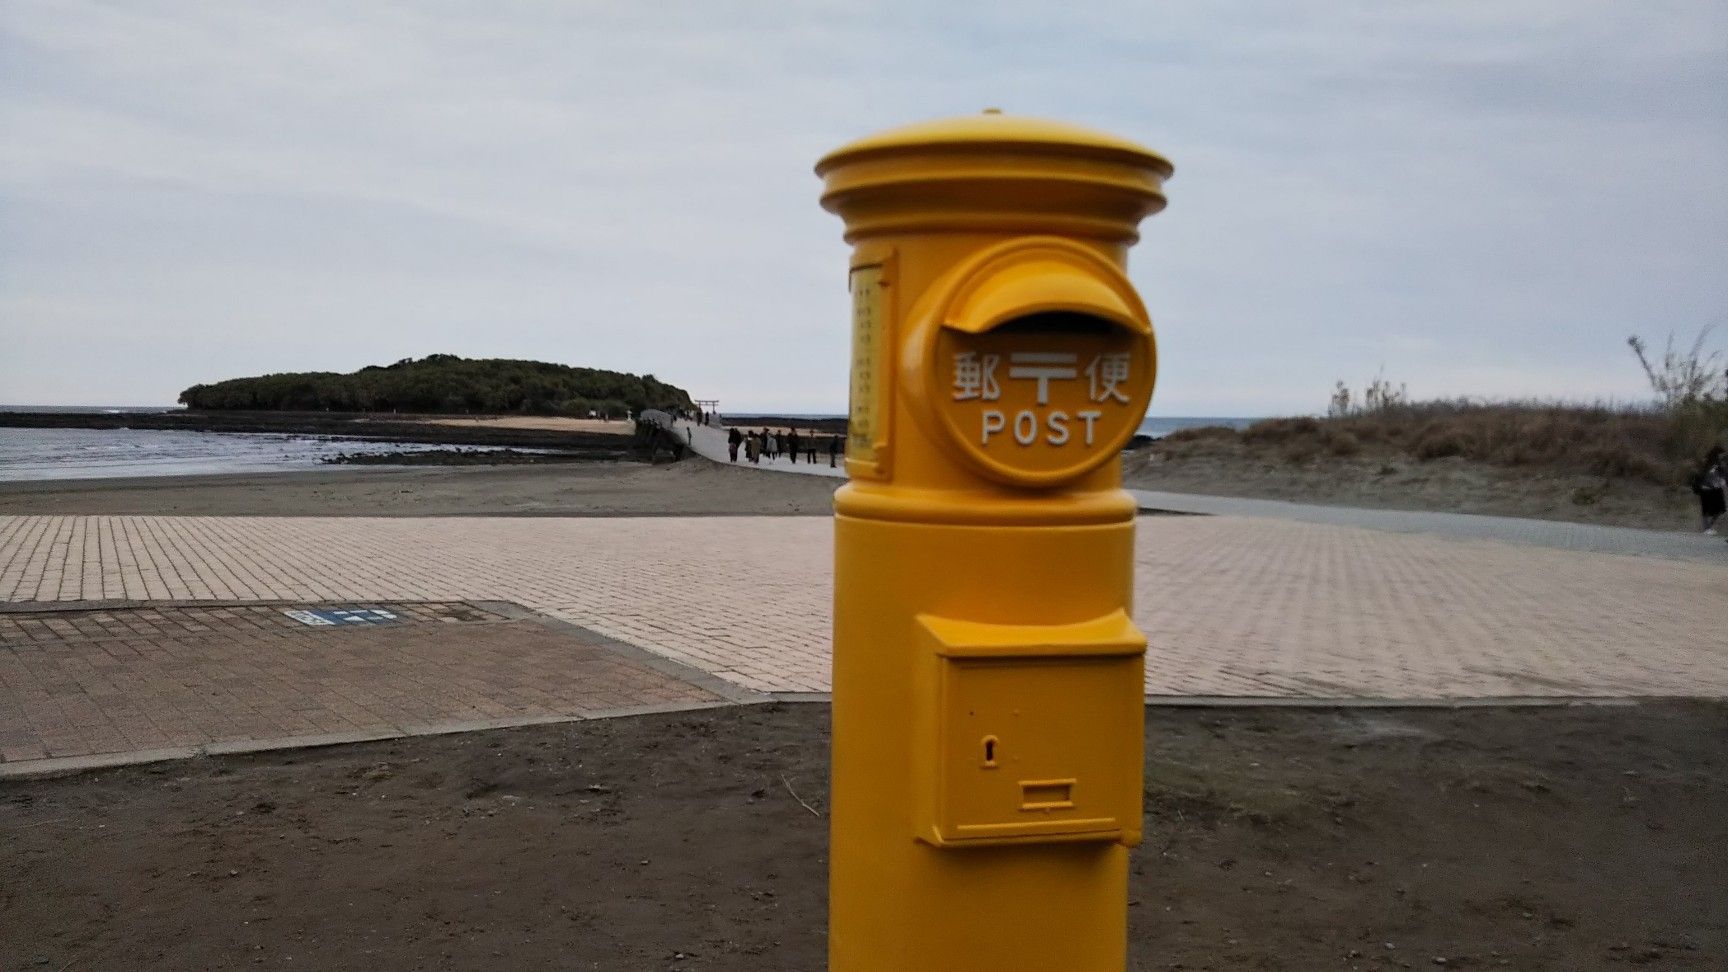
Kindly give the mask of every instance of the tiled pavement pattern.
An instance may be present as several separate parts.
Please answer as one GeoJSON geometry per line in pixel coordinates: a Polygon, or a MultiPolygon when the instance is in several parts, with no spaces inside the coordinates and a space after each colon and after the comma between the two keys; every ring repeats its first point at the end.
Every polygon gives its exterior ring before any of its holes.
{"type": "MultiPolygon", "coordinates": [[[[1136,620],[1151,637],[1146,688],[1153,695],[1430,698],[1534,696],[1728,695],[1728,569],[1703,564],[1251,518],[1143,517],[1138,532],[1136,620]]],[[[759,691],[824,691],[828,688],[832,529],[828,518],[441,519],[112,517],[0,517],[0,600],[159,599],[492,600],[517,602],[759,691]]]]}
{"type": "Polygon", "coordinates": [[[317,604],[144,606],[0,614],[0,765],[28,761],[374,734],[391,735],[720,702],[718,696],[612,649],[598,638],[461,603],[405,604],[371,602],[398,616],[394,623],[308,626],[286,617],[284,610],[317,604]]]}

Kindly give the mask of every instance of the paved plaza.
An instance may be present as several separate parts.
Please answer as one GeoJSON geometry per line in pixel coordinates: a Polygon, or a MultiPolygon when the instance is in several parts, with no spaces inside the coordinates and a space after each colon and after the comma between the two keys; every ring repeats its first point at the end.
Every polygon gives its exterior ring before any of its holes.
{"type": "MultiPolygon", "coordinates": [[[[1728,568],[1685,561],[1565,550],[1248,517],[1148,516],[1139,521],[1135,618],[1151,638],[1145,686],[1149,696],[1423,700],[1476,698],[1728,695],[1728,568]]],[[[828,518],[449,519],[0,516],[0,599],[21,608],[42,602],[510,602],[598,633],[757,693],[828,691],[832,526],[828,518]]],[[[8,678],[0,706],[17,712],[27,689],[8,678]]],[[[35,650],[0,635],[0,650],[15,654],[35,650]]]]}

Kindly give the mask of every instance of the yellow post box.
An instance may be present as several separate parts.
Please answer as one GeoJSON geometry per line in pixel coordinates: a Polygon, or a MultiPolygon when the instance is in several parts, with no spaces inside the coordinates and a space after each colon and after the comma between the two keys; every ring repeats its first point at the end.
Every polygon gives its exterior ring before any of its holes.
{"type": "Polygon", "coordinates": [[[1135,503],[1120,487],[1120,452],[1147,410],[1157,366],[1151,322],[1123,267],[1141,219],[1162,208],[1170,163],[1142,146],[1085,128],[990,113],[889,131],[842,147],[819,161],[824,207],[842,217],[852,256],[853,349],[846,485],[836,495],[830,963],[833,970],[1120,970],[1125,966],[1128,850],[1141,836],[1144,637],[1129,620],[1135,503]]]}

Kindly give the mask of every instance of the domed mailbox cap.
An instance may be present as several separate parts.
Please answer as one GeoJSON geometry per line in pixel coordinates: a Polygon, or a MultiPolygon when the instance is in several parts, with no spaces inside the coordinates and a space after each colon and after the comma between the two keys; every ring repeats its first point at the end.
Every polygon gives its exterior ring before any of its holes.
{"type": "Polygon", "coordinates": [[[1174,171],[1167,159],[1140,145],[1097,130],[1050,120],[988,113],[903,126],[856,141],[825,155],[815,169],[825,182],[821,205],[845,219],[847,241],[856,242],[893,233],[938,231],[1033,232],[1133,243],[1140,220],[1164,207],[1163,183],[1174,171]]]}

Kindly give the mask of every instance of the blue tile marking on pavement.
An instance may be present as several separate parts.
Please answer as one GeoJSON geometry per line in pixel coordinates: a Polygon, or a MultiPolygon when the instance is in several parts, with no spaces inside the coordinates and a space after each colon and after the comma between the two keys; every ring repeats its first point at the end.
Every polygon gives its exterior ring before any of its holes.
{"type": "Polygon", "coordinates": [[[356,609],[289,609],[282,611],[285,615],[306,625],[319,626],[350,624],[384,624],[399,621],[398,616],[391,612],[379,609],[356,609]]]}

